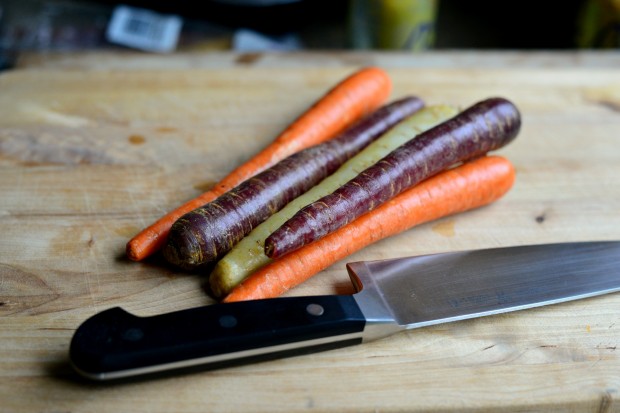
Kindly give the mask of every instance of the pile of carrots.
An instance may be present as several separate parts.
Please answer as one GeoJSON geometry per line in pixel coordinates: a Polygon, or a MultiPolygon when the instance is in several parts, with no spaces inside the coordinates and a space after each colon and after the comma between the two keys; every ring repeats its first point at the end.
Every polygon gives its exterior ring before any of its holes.
{"type": "MultiPolygon", "coordinates": [[[[404,149],[400,148],[384,158],[378,165],[370,168],[336,191],[334,196],[311,203],[266,240],[265,253],[273,259],[245,279],[223,297],[223,302],[230,302],[279,296],[341,259],[373,243],[426,222],[488,204],[502,197],[512,187],[515,177],[514,168],[508,160],[499,156],[486,156],[486,152],[500,148],[515,138],[520,128],[520,115],[512,103],[504,99],[496,98],[481,102],[453,118],[423,133],[404,149]],[[322,210],[333,205],[335,209],[326,211],[322,219],[322,210]],[[478,149],[471,150],[473,141],[478,149]],[[354,195],[355,201],[346,200],[354,195]]],[[[200,244],[201,240],[189,242],[181,248],[171,246],[169,239],[189,226],[193,232],[203,230],[217,231],[221,224],[196,214],[202,207],[213,204],[222,195],[238,197],[240,184],[247,186],[253,177],[278,165],[292,155],[338,136],[378,109],[392,93],[392,83],[386,72],[377,67],[368,67],[355,72],[337,84],[288,127],[269,145],[254,157],[233,171],[210,190],[170,212],[132,238],[127,244],[126,253],[131,260],[140,261],[163,249],[165,257],[173,256],[176,261],[188,248],[197,247],[191,258],[199,263],[204,249],[217,248],[200,244]],[[192,215],[201,222],[197,225],[189,219],[192,215]]],[[[224,238],[230,240],[236,226],[242,226],[231,213],[224,238]]],[[[260,191],[252,188],[251,197],[260,196],[260,191]]],[[[253,222],[251,227],[243,230],[245,236],[258,222],[253,222]]],[[[210,257],[220,256],[217,250],[210,257]]]]}
{"type": "Polygon", "coordinates": [[[213,200],[248,179],[294,153],[332,138],[356,120],[376,109],[389,97],[392,87],[390,77],[380,68],[369,67],[356,72],[338,84],[289,126],[270,144],[252,158],[225,177],[210,190],[187,202],[164,216],[138,234],[127,243],[126,254],[131,260],[140,261],[160,250],[165,242],[173,223],[185,214],[213,200]]]}

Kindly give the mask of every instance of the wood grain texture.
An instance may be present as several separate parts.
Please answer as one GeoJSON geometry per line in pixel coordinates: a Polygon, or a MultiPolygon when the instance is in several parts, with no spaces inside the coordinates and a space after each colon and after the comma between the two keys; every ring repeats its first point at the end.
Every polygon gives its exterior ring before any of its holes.
{"type": "MultiPolygon", "coordinates": [[[[366,345],[312,355],[228,369],[133,382],[99,385],[78,379],[67,364],[68,343],[77,325],[96,312],[119,305],[139,315],[150,315],[214,302],[202,291],[205,275],[181,273],[155,258],[143,263],[128,262],[123,255],[126,240],[155,218],[202,191],[260,148],[336,81],[357,68],[353,65],[274,68],[194,69],[182,66],[174,69],[91,70],[42,68],[4,73],[0,77],[0,305],[0,412],[171,412],[298,412],[485,411],[620,412],[620,296],[616,295],[411,331],[366,345]]],[[[390,67],[395,97],[416,93],[430,103],[449,103],[463,107],[494,94],[512,99],[523,112],[523,130],[515,142],[499,152],[512,160],[517,169],[517,184],[506,197],[489,207],[430,223],[364,249],[346,261],[387,258],[423,253],[561,241],[620,239],[620,79],[617,70],[556,68],[429,69],[390,67]]],[[[353,292],[341,261],[290,293],[297,295],[353,292]]]]}

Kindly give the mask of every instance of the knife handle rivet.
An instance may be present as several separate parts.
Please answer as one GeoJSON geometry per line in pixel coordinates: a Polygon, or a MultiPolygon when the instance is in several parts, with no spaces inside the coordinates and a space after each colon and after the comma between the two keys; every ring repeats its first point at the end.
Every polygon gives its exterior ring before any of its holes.
{"type": "Polygon", "coordinates": [[[138,341],[142,339],[144,335],[144,333],[141,329],[137,328],[129,328],[122,334],[122,338],[127,341],[134,342],[138,341]]]}
{"type": "Polygon", "coordinates": [[[236,326],[237,324],[237,318],[231,315],[224,315],[219,318],[219,323],[221,327],[227,328],[231,328],[236,326]]]}
{"type": "Polygon", "coordinates": [[[321,305],[314,303],[312,303],[307,305],[306,310],[310,315],[316,316],[320,316],[324,314],[324,309],[321,305]]]}

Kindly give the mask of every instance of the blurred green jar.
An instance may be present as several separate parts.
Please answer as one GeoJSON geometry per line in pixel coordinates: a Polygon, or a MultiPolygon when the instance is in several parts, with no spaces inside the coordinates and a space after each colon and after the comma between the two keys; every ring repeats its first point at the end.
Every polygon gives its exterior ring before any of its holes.
{"type": "Polygon", "coordinates": [[[349,14],[349,24],[351,44],[354,49],[386,49],[419,51],[431,48],[434,44],[435,28],[438,0],[351,0],[349,14]]]}
{"type": "Polygon", "coordinates": [[[620,0],[586,0],[583,5],[578,23],[578,34],[577,38],[578,46],[582,48],[620,48],[620,0]]]}

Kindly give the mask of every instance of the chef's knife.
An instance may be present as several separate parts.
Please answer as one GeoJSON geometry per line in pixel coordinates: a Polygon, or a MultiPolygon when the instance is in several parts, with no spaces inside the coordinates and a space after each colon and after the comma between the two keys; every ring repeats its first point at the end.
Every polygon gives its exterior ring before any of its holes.
{"type": "Polygon", "coordinates": [[[331,349],[375,340],[403,330],[551,304],[620,291],[620,241],[606,241],[525,246],[445,253],[389,260],[349,263],[347,268],[358,293],[351,295],[316,296],[280,298],[204,306],[150,317],[137,317],[119,308],[113,308],[94,315],[78,328],[71,342],[70,359],[76,370],[86,377],[99,380],[105,380],[199,365],[211,368],[331,349]]]}

